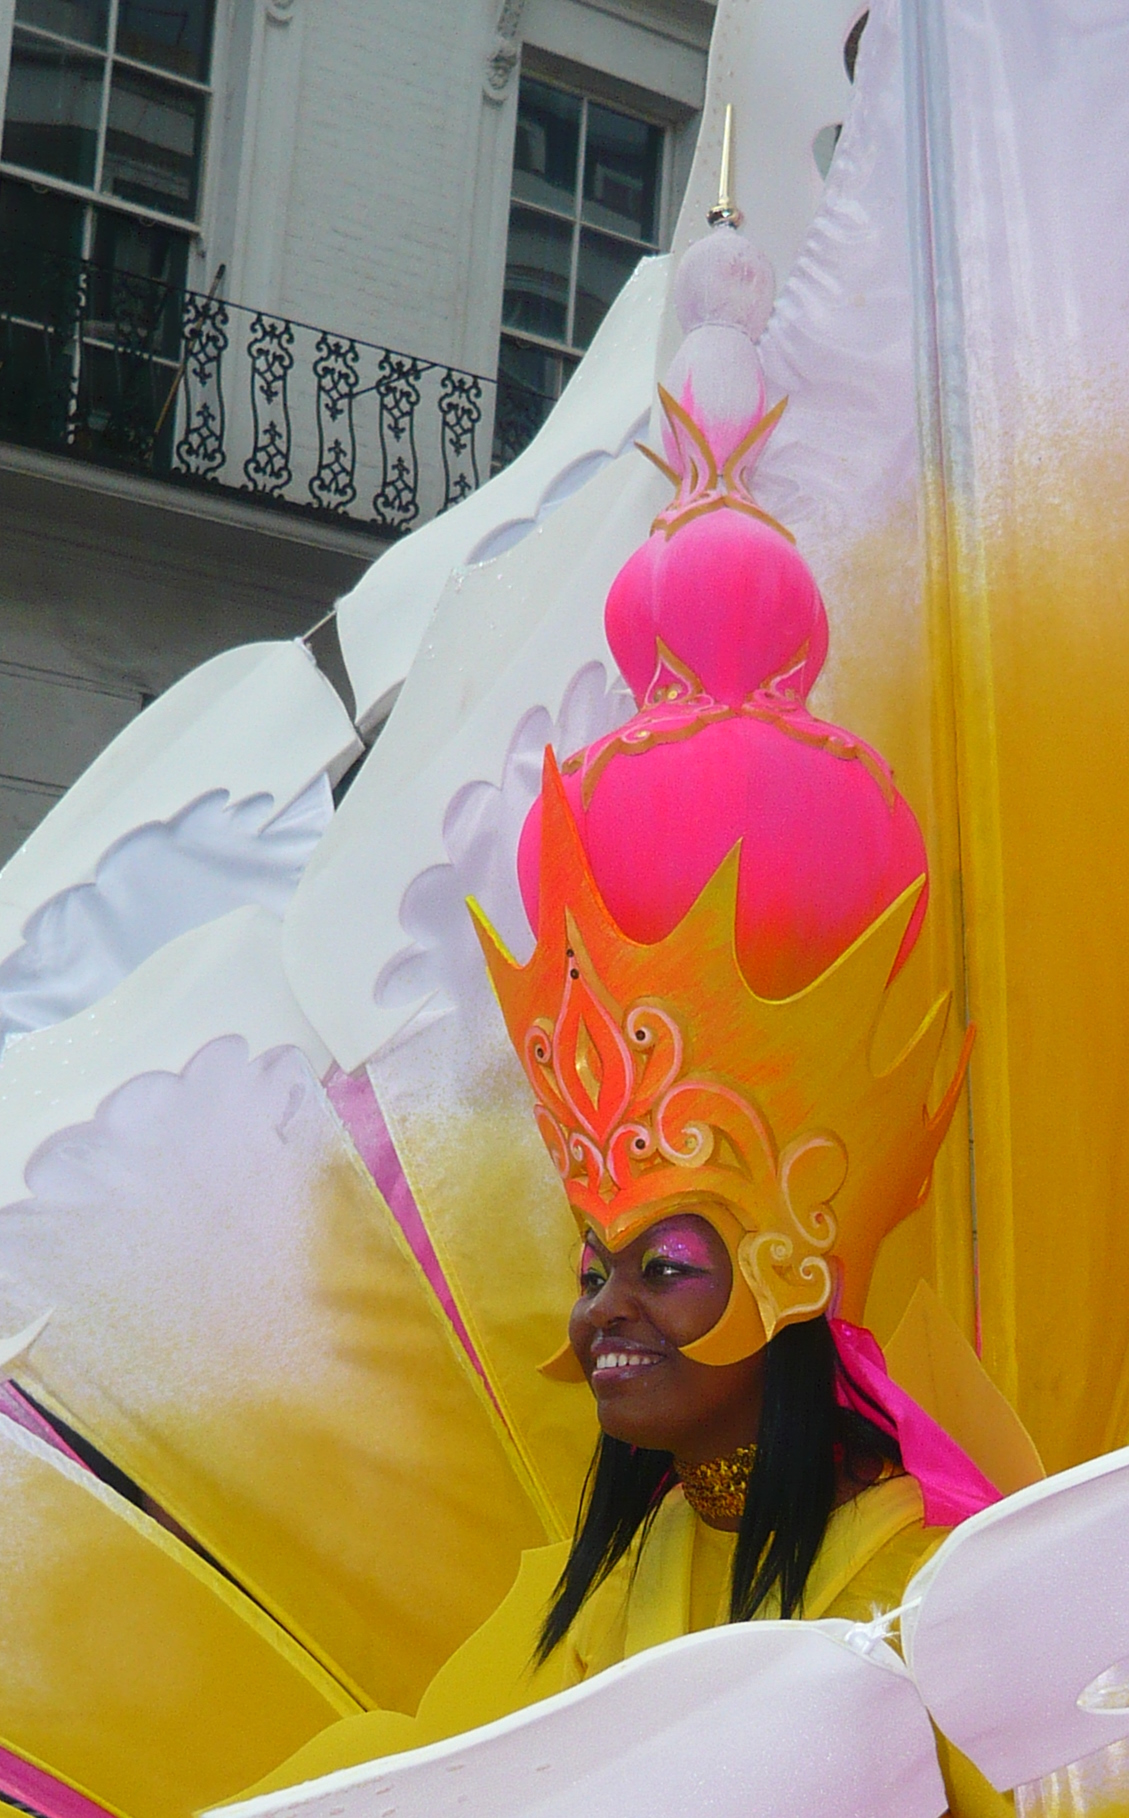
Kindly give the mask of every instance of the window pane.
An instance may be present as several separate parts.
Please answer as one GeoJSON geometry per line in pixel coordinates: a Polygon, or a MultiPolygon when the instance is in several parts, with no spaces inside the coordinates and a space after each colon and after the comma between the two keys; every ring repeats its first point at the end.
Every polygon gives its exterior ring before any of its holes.
{"type": "Polygon", "coordinates": [[[566,339],[570,260],[573,228],[567,223],[518,207],[511,208],[503,308],[505,325],[559,340],[566,339]]]}
{"type": "Polygon", "coordinates": [[[6,440],[50,447],[66,443],[73,397],[73,325],[60,327],[44,315],[41,326],[32,326],[0,315],[0,435],[6,440]]]}
{"type": "Polygon", "coordinates": [[[66,440],[72,395],[74,338],[79,314],[83,203],[7,179],[0,180],[0,436],[54,446],[66,440]]]}
{"type": "Polygon", "coordinates": [[[574,345],[587,348],[611,304],[633,271],[640,257],[638,249],[586,229],[581,231],[575,306],[574,345]]]}
{"type": "Polygon", "coordinates": [[[583,220],[655,244],[657,239],[657,214],[663,138],[662,129],[592,103],[589,107],[585,161],[583,220]]]}
{"type": "Polygon", "coordinates": [[[499,375],[504,376],[531,393],[550,403],[556,400],[562,388],[562,360],[560,356],[534,344],[517,341],[505,337],[499,346],[499,375]]]}
{"type": "Polygon", "coordinates": [[[154,449],[155,430],[176,375],[176,366],[153,358],[141,339],[136,345],[127,335],[110,345],[89,338],[84,342],[72,426],[72,447],[89,456],[107,455],[131,465],[167,471],[172,429],[171,406],[162,424],[161,448],[154,449]]]}
{"type": "MultiPolygon", "coordinates": [[[[49,333],[43,338],[41,351],[55,356],[72,341],[81,303],[83,203],[47,194],[39,195],[22,185],[7,181],[0,183],[0,333],[13,327],[11,317],[42,325],[49,333]]],[[[8,386],[18,378],[0,351],[0,382],[8,386]]]]}
{"type": "Polygon", "coordinates": [[[184,232],[145,222],[112,209],[100,208],[95,211],[95,225],[91,258],[97,266],[140,277],[184,292],[187,268],[188,237],[184,232]]]}
{"type": "Polygon", "coordinates": [[[158,468],[170,449],[172,407],[163,422],[160,450],[153,450],[153,435],[176,376],[176,362],[182,350],[183,296],[189,236],[106,209],[96,211],[85,330],[74,429],[76,446],[150,464],[156,454],[158,468]]]}
{"type": "Polygon", "coordinates": [[[529,79],[521,80],[514,155],[513,196],[575,214],[575,208],[581,103],[578,98],[529,79]]]}
{"type": "MultiPolygon", "coordinates": [[[[40,350],[56,353],[71,341],[80,303],[82,230],[85,204],[47,192],[36,193],[31,187],[8,179],[0,181],[0,325],[13,316],[43,325],[53,331],[40,350]]],[[[0,357],[0,382],[15,380],[18,375],[0,357]]]]}
{"type": "Polygon", "coordinates": [[[108,210],[96,211],[92,258],[89,312],[93,322],[111,325],[116,339],[135,346],[140,343],[160,357],[175,358],[179,353],[188,249],[187,235],[108,210]]]}
{"type": "Polygon", "coordinates": [[[148,5],[142,0],[121,0],[118,18],[116,48],[124,55],[200,81],[208,79],[215,0],[152,0],[148,5]]]}
{"type": "Polygon", "coordinates": [[[499,367],[496,399],[492,471],[497,472],[520,454],[540,429],[575,368],[575,361],[566,355],[557,355],[537,346],[512,340],[504,335],[499,350],[499,367]]]}
{"type": "MultiPolygon", "coordinates": [[[[12,240],[58,255],[77,258],[81,255],[82,225],[85,206],[82,202],[8,178],[0,179],[0,234],[6,242],[12,240]]],[[[5,263],[0,257],[0,270],[5,263]]]]}
{"type": "Polygon", "coordinates": [[[2,157],[15,163],[82,184],[92,183],[94,175],[103,72],[102,60],[62,50],[17,29],[13,39],[2,157]]]}
{"type": "Polygon", "coordinates": [[[17,21],[48,30],[63,36],[96,46],[105,46],[109,6],[107,0],[17,0],[15,15],[17,21]]]}
{"type": "Polygon", "coordinates": [[[193,217],[196,210],[205,99],[197,93],[115,66],[111,92],[101,187],[116,196],[176,215],[193,217]]]}

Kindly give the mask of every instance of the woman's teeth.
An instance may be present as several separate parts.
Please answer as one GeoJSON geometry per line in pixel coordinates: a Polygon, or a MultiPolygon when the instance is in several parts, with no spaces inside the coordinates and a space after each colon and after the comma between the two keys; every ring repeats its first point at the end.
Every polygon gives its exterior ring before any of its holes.
{"type": "Polygon", "coordinates": [[[656,1357],[635,1353],[604,1353],[597,1356],[595,1366],[597,1370],[628,1367],[646,1367],[659,1361],[656,1357]]]}

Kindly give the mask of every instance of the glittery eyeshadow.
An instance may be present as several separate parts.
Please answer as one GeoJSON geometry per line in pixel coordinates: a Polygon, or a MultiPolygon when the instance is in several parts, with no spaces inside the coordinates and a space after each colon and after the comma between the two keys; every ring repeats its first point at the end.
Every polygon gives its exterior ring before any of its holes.
{"type": "Polygon", "coordinates": [[[578,1276],[582,1279],[590,1270],[598,1272],[602,1279],[607,1279],[607,1270],[601,1258],[590,1243],[585,1242],[582,1251],[579,1264],[578,1276]]]}
{"type": "Polygon", "coordinates": [[[644,1253],[641,1264],[644,1269],[651,1260],[669,1261],[704,1270],[711,1270],[714,1264],[714,1256],[706,1235],[693,1230],[668,1232],[644,1253]]]}

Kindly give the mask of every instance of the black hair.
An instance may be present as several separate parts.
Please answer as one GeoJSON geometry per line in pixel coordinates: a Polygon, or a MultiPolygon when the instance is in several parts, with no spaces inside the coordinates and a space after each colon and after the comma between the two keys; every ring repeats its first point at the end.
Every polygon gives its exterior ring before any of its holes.
{"type": "MultiPolygon", "coordinates": [[[[863,1489],[888,1467],[902,1468],[898,1442],[874,1421],[836,1404],[836,1380],[846,1377],[825,1316],[784,1328],[767,1344],[760,1431],[733,1560],[730,1621],[751,1620],[775,1588],[784,1619],[802,1613],[804,1587],[828,1526],[841,1480],[863,1489]]],[[[541,1630],[535,1659],[541,1665],[565,1636],[589,1594],[604,1581],[638,1538],[641,1544],[666,1494],[679,1481],[671,1453],[635,1447],[601,1434],[584,1487],[573,1545],[541,1630]]],[[[877,1404],[852,1379],[851,1390],[881,1418],[877,1404]]]]}

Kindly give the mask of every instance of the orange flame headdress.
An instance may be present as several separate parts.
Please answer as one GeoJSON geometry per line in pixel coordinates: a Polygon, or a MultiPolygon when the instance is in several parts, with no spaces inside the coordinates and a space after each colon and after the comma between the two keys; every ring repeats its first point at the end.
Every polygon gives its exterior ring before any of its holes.
{"type": "MultiPolygon", "coordinates": [[[[859,1320],[876,1252],[886,1234],[922,1201],[961,1086],[969,1047],[934,1113],[926,1103],[947,1017],[948,996],[937,1002],[899,1058],[877,1073],[870,1057],[889,982],[911,947],[925,909],[925,857],[919,829],[880,756],[860,741],[811,717],[804,700],[826,650],[826,618],[810,574],[791,542],[761,510],[718,510],[713,500],[661,520],[612,585],[606,618],[609,641],[641,709],[632,722],[559,769],[547,752],[543,791],[524,830],[518,868],[538,943],[528,965],[515,963],[476,909],[479,934],[507,1027],[533,1091],[535,1115],[579,1225],[616,1250],[673,1210],[699,1211],[722,1235],[733,1261],[733,1287],[722,1319],[686,1353],[707,1364],[726,1364],[757,1351],[780,1327],[832,1309],[859,1320]]],[[[745,323],[735,345],[718,319],[727,294],[739,294],[744,243],[722,228],[692,251],[691,311],[704,293],[712,315],[694,323],[676,365],[680,396],[666,401],[677,485],[705,447],[729,490],[748,491],[747,452],[762,449],[781,407],[765,415],[764,381],[745,323]]]]}
{"type": "Polygon", "coordinates": [[[720,1231],[734,1259],[734,1285],[723,1320],[687,1350],[697,1360],[722,1365],[754,1352],[781,1326],[826,1310],[841,1285],[844,1314],[858,1319],[877,1247],[890,1229],[921,1202],[960,1088],[964,1062],[934,1114],[924,1109],[948,1010],[941,999],[893,1066],[875,1075],[869,1053],[891,969],[922,884],[911,885],[823,975],[791,998],[768,1002],[748,987],[736,955],[739,854],[734,849],[672,932],[653,945],[630,940],[607,913],[551,756],[547,755],[543,799],[539,940],[529,964],[516,964],[476,910],[481,939],[507,1026],[534,1093],[535,1116],[581,1229],[594,1228],[609,1247],[618,1249],[677,1207],[699,1211],[720,1231]]]}

